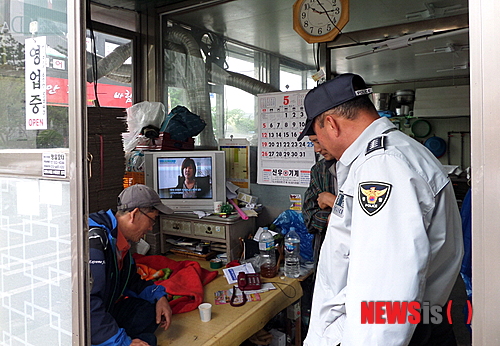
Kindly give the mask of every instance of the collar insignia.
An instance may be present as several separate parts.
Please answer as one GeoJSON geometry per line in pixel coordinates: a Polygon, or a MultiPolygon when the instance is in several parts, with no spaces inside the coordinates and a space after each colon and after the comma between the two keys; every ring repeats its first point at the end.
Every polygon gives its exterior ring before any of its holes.
{"type": "Polygon", "coordinates": [[[361,207],[367,215],[372,216],[378,212],[384,207],[388,200],[392,187],[390,184],[381,182],[364,182],[359,184],[358,198],[361,207]]]}

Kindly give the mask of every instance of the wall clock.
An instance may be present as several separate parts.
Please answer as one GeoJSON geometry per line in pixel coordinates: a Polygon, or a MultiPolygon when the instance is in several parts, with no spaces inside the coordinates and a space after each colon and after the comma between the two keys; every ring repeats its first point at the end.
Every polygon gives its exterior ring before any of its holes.
{"type": "Polygon", "coordinates": [[[325,42],[333,40],[347,23],[349,19],[349,0],[296,0],[293,6],[293,27],[296,32],[309,43],[325,42]]]}

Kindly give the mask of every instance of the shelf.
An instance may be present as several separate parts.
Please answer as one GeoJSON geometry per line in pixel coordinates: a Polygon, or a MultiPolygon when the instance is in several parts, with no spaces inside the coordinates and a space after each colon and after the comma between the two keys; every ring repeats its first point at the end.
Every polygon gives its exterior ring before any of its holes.
{"type": "Polygon", "coordinates": [[[199,219],[196,215],[186,214],[160,215],[160,242],[161,252],[165,253],[168,247],[167,240],[170,237],[187,237],[196,240],[201,240],[209,242],[213,244],[212,250],[226,252],[229,261],[239,258],[242,251],[242,247],[239,238],[245,238],[250,234],[255,233],[255,218],[244,220],[239,217],[229,218],[221,218],[217,216],[210,216],[199,219]]]}

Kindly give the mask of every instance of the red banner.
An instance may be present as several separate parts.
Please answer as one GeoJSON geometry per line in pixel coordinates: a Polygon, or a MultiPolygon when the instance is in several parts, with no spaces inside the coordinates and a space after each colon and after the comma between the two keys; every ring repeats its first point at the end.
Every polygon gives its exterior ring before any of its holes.
{"type": "MultiPolygon", "coordinates": [[[[132,87],[97,83],[97,88],[98,98],[100,106],[105,107],[112,107],[127,108],[132,106],[132,87]]],[[[68,86],[67,79],[47,77],[46,85],[47,99],[47,105],[68,105],[68,86]]],[[[93,83],[87,83],[87,105],[90,106],[94,105],[95,95],[93,83]]]]}

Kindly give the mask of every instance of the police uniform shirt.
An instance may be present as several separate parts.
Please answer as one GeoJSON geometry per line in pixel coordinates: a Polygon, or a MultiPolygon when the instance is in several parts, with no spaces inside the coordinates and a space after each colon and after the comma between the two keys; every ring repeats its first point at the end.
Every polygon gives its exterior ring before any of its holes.
{"type": "Polygon", "coordinates": [[[320,253],[317,276],[314,291],[309,329],[304,345],[308,346],[331,345],[408,345],[416,324],[361,324],[361,302],[377,301],[422,302],[443,306],[447,300],[457,277],[463,253],[460,217],[453,189],[446,173],[439,162],[428,149],[400,131],[396,131],[393,124],[386,118],[380,118],[371,124],[344,153],[336,165],[339,193],[332,210],[323,249],[329,249],[320,253]]]}

